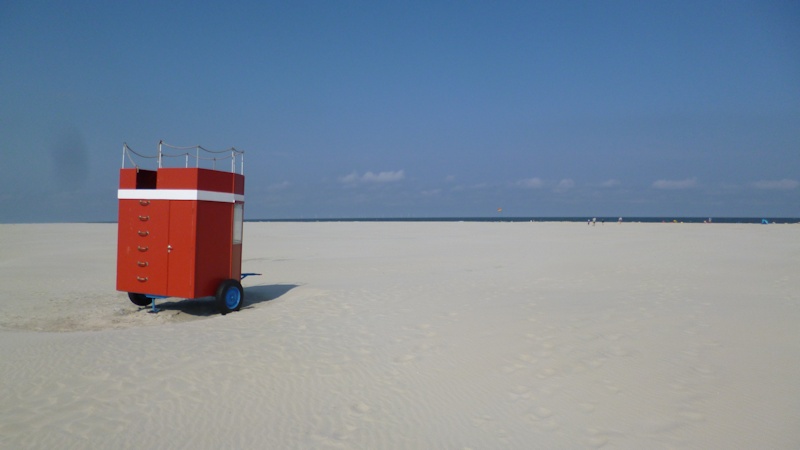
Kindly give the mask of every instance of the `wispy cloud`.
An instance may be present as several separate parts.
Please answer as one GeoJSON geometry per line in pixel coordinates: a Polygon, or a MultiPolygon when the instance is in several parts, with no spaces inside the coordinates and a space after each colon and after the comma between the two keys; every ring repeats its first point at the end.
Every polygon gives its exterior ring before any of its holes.
{"type": "Polygon", "coordinates": [[[387,182],[393,182],[402,180],[405,178],[403,169],[396,171],[388,171],[380,172],[376,174],[372,172],[366,172],[362,177],[362,181],[367,182],[376,182],[380,183],[387,182]]]}
{"type": "Polygon", "coordinates": [[[369,171],[360,176],[356,171],[344,176],[339,177],[339,181],[346,184],[352,184],[360,182],[367,183],[384,183],[402,181],[405,177],[404,170],[399,170],[395,171],[385,171],[376,173],[369,171]]]}
{"type": "Polygon", "coordinates": [[[355,171],[347,175],[340,177],[339,176],[339,181],[346,184],[354,183],[358,182],[360,178],[358,174],[355,171]]]}
{"type": "Polygon", "coordinates": [[[460,184],[455,186],[450,189],[451,192],[476,191],[491,188],[496,186],[486,182],[481,182],[470,185],[466,185],[460,184]]]}
{"type": "Polygon", "coordinates": [[[575,182],[571,179],[561,179],[556,186],[556,190],[557,190],[561,191],[570,189],[574,187],[575,186],[575,182]]]}
{"type": "Polygon", "coordinates": [[[610,179],[600,184],[601,187],[615,187],[620,185],[621,184],[619,180],[614,179],[610,179]]]}
{"type": "Polygon", "coordinates": [[[521,188],[533,189],[540,188],[544,186],[544,181],[537,177],[529,178],[517,181],[514,185],[521,188]]]}
{"type": "Polygon", "coordinates": [[[678,180],[658,180],[654,182],[652,186],[657,189],[666,189],[671,190],[688,189],[693,188],[697,186],[697,178],[688,178],[690,179],[678,180]]]}
{"type": "Polygon", "coordinates": [[[273,192],[280,191],[286,189],[291,185],[288,181],[284,181],[282,182],[273,184],[268,186],[267,189],[268,192],[273,192]]]}
{"type": "Polygon", "coordinates": [[[783,179],[781,180],[763,180],[752,183],[752,186],[758,189],[773,190],[790,190],[798,188],[800,184],[797,180],[787,179],[783,179]]]}

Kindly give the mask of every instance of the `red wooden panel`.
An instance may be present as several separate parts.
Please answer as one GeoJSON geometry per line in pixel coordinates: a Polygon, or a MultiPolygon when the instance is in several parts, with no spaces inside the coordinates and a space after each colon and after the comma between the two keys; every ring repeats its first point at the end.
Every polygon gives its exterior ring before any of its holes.
{"type": "Polygon", "coordinates": [[[228,172],[215,171],[206,169],[199,169],[198,176],[198,189],[203,190],[219,192],[225,192],[229,193],[234,192],[234,178],[235,174],[228,172]]]}
{"type": "Polygon", "coordinates": [[[234,174],[234,188],[233,192],[236,194],[244,195],[244,183],[245,179],[244,175],[234,174]]]}
{"type": "Polygon", "coordinates": [[[196,276],[195,269],[197,248],[196,243],[197,230],[199,225],[197,219],[197,201],[170,201],[170,211],[169,244],[171,248],[169,255],[168,286],[168,295],[173,297],[196,298],[196,276]]]}
{"type": "Polygon", "coordinates": [[[231,278],[231,255],[233,204],[216,202],[198,202],[197,252],[196,267],[196,291],[198,296],[214,295],[218,286],[223,280],[231,278]]]}
{"type": "Polygon", "coordinates": [[[231,249],[231,274],[230,278],[238,280],[241,278],[242,254],[242,244],[234,244],[231,249]]]}
{"type": "Polygon", "coordinates": [[[163,168],[158,170],[159,173],[157,185],[157,189],[197,189],[197,169],[175,168],[163,168]]]}
{"type": "Polygon", "coordinates": [[[136,189],[136,175],[137,169],[133,168],[124,169],[120,169],[120,178],[119,189],[136,189]]]}
{"type": "Polygon", "coordinates": [[[165,295],[167,284],[167,229],[169,221],[169,205],[167,201],[133,200],[119,200],[117,266],[117,289],[122,291],[158,295],[165,295]]]}
{"type": "Polygon", "coordinates": [[[159,170],[157,189],[191,189],[230,193],[234,192],[234,180],[237,175],[232,173],[199,168],[163,168],[159,170]]]}

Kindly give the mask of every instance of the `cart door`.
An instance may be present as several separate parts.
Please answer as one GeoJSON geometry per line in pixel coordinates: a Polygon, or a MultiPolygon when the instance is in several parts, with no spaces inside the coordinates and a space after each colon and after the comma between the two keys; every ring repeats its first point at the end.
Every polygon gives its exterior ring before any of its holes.
{"type": "Polygon", "coordinates": [[[196,217],[197,201],[170,201],[168,241],[164,246],[168,255],[167,284],[169,295],[175,297],[192,298],[196,297],[195,280],[195,269],[197,249],[196,242],[197,216],[196,217]]]}

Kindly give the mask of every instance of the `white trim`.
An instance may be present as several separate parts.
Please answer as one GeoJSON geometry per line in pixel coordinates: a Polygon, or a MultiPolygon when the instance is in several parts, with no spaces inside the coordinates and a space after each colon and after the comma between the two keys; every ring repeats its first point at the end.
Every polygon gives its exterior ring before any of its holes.
{"type": "Polygon", "coordinates": [[[123,199],[164,200],[179,200],[200,201],[223,202],[227,203],[244,202],[244,195],[238,194],[201,190],[179,189],[118,189],[118,199],[123,199]]]}

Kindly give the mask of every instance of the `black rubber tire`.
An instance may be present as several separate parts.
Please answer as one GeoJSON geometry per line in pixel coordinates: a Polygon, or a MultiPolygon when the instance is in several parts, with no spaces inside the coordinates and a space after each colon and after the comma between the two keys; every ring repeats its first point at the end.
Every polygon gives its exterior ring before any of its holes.
{"type": "Polygon", "coordinates": [[[151,304],[152,300],[143,294],[135,293],[128,293],[128,296],[131,302],[138,306],[147,306],[151,304]]]}
{"type": "Polygon", "coordinates": [[[216,293],[216,302],[221,314],[223,315],[240,309],[244,301],[244,294],[243,289],[239,281],[231,279],[229,279],[222,282],[219,286],[216,293]]]}

